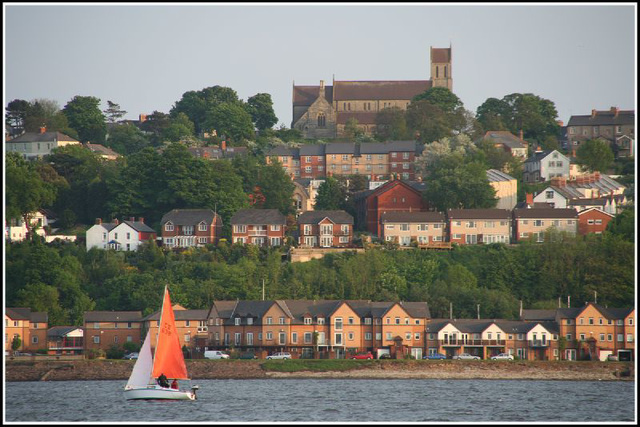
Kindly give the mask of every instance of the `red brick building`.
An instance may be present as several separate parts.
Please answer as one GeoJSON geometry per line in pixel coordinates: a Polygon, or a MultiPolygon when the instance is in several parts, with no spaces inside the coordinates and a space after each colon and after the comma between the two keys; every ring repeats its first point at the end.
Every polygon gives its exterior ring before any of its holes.
{"type": "Polygon", "coordinates": [[[366,224],[366,230],[378,236],[382,235],[381,217],[384,213],[399,212],[414,212],[427,211],[429,206],[422,196],[422,191],[424,184],[420,182],[412,182],[397,180],[391,180],[375,189],[362,192],[356,197],[356,207],[358,224],[366,224]]]}
{"type": "Polygon", "coordinates": [[[221,237],[222,227],[222,218],[210,209],[174,209],[162,217],[161,224],[162,241],[164,246],[183,248],[195,246],[202,246],[206,244],[216,244],[221,237]]]}
{"type": "Polygon", "coordinates": [[[578,212],[578,233],[581,235],[585,235],[590,233],[601,234],[606,229],[609,222],[613,219],[613,215],[594,207],[578,212]]]}
{"type": "Polygon", "coordinates": [[[345,211],[339,210],[333,210],[329,211],[310,211],[302,213],[298,218],[298,245],[305,247],[347,247],[352,244],[353,236],[353,217],[345,211]]]}
{"type": "Polygon", "coordinates": [[[325,147],[324,145],[316,144],[306,144],[301,146],[299,150],[300,170],[300,178],[311,178],[313,179],[326,176],[326,170],[325,147]]]}
{"type": "Polygon", "coordinates": [[[285,243],[285,239],[286,217],[276,209],[244,209],[236,212],[230,221],[232,228],[232,243],[254,244],[260,246],[279,246],[285,243]]]}

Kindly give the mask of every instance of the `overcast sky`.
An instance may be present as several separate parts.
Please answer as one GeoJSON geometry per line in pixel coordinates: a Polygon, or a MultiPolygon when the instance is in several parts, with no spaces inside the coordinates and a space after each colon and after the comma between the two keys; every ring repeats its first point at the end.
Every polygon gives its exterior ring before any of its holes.
{"type": "Polygon", "coordinates": [[[293,82],[300,85],[317,85],[319,81],[344,80],[421,80],[430,78],[429,47],[453,47],[453,91],[473,113],[489,97],[501,98],[510,93],[533,93],[554,102],[561,120],[567,122],[571,115],[590,114],[591,109],[635,108],[636,53],[636,9],[633,4],[607,5],[435,5],[275,5],[90,5],[4,5],[4,105],[14,99],[54,98],[62,107],[76,95],[99,97],[105,109],[107,100],[120,104],[130,118],[157,110],[167,113],[184,92],[217,85],[233,88],[242,100],[259,93],[270,93],[279,122],[291,127],[293,82]]]}

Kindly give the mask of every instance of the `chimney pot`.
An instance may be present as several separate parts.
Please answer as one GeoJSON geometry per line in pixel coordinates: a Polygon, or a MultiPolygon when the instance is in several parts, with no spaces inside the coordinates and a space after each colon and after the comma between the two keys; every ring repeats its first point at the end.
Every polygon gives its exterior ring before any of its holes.
{"type": "Polygon", "coordinates": [[[99,225],[102,224],[102,219],[100,218],[96,218],[95,224],[99,225]]]}
{"type": "Polygon", "coordinates": [[[140,114],[139,117],[139,121],[141,122],[145,122],[147,119],[147,115],[145,114],[140,114]]]}
{"type": "Polygon", "coordinates": [[[129,218],[130,222],[135,222],[135,217],[131,217],[129,218]]]}
{"type": "Polygon", "coordinates": [[[40,127],[39,130],[40,134],[44,134],[46,131],[46,125],[44,125],[40,127]]]}
{"type": "Polygon", "coordinates": [[[119,220],[116,218],[114,218],[113,221],[114,224],[117,225],[119,224],[119,220]]]}
{"type": "Polygon", "coordinates": [[[523,130],[521,129],[519,133],[519,139],[522,140],[523,140],[523,130]]]}
{"type": "Polygon", "coordinates": [[[143,217],[139,217],[138,222],[143,223],[144,223],[144,219],[143,217]]]}
{"type": "Polygon", "coordinates": [[[226,142],[224,139],[221,143],[221,147],[222,151],[226,151],[226,142]]]}
{"type": "Polygon", "coordinates": [[[597,114],[597,111],[594,109],[592,109],[592,113],[591,115],[593,119],[597,114]]]}

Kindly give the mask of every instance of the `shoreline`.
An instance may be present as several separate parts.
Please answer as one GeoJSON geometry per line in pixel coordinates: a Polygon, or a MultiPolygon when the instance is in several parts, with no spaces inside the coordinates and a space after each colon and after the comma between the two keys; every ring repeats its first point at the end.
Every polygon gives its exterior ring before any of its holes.
{"type": "MultiPolygon", "coordinates": [[[[635,381],[635,366],[633,362],[563,362],[551,361],[515,362],[433,361],[380,361],[376,363],[359,365],[357,361],[346,370],[310,370],[302,366],[292,372],[282,372],[280,368],[290,368],[295,367],[290,360],[289,365],[268,363],[263,360],[248,361],[244,360],[187,360],[187,368],[193,380],[226,379],[429,379],[456,380],[482,379],[491,380],[552,380],[595,381],[635,381]]],[[[5,360],[5,382],[38,381],[102,380],[127,380],[134,365],[134,361],[116,360],[75,360],[71,361],[5,360]]]]}

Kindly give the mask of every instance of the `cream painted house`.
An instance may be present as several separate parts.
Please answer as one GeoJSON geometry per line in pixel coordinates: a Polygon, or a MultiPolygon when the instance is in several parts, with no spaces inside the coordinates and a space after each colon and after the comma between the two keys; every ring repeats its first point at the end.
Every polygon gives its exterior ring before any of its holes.
{"type": "Polygon", "coordinates": [[[437,245],[446,241],[446,220],[444,214],[437,212],[387,212],[382,214],[381,219],[382,238],[384,241],[397,243],[402,246],[409,246],[413,241],[420,245],[437,245]]]}

